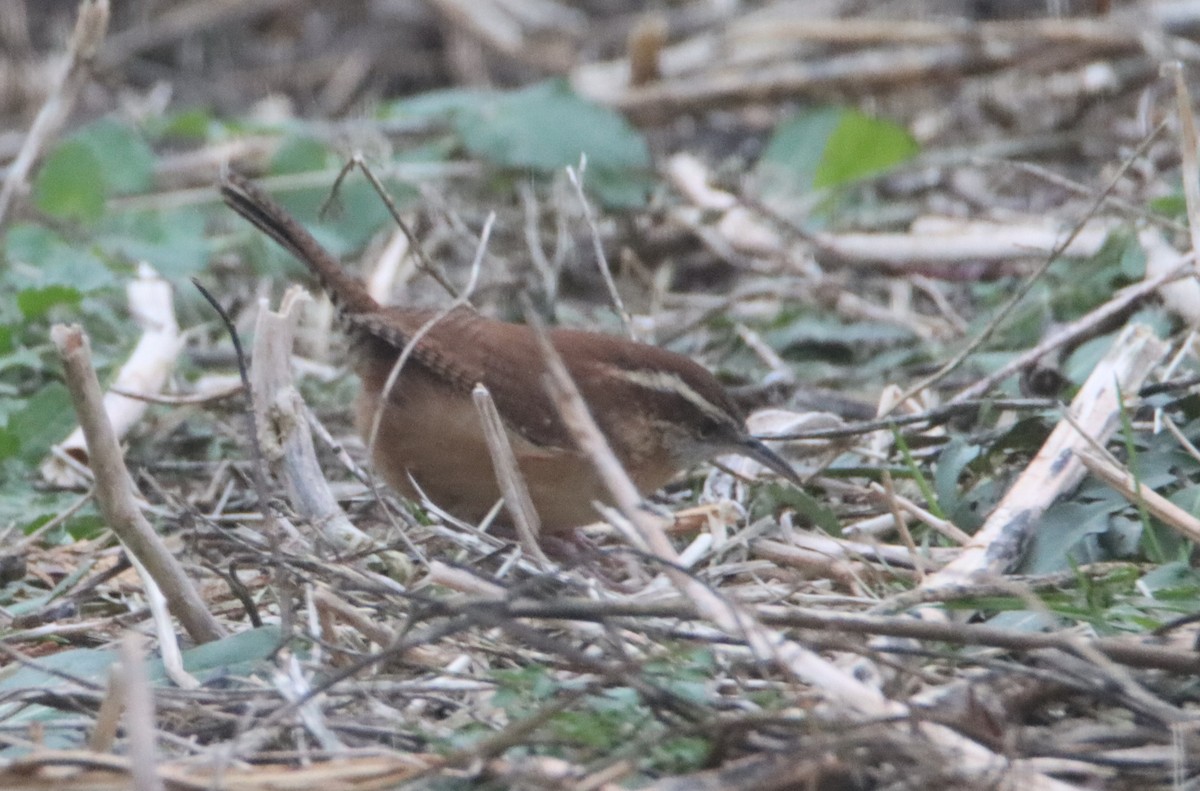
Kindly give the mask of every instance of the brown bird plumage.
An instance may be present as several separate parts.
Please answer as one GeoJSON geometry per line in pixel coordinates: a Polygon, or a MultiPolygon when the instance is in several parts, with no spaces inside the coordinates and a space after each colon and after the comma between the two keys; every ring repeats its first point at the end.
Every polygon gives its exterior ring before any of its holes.
{"type": "MultiPolygon", "coordinates": [[[[610,500],[589,460],[577,451],[542,383],[545,367],[533,332],[526,326],[489,319],[464,306],[447,313],[421,336],[383,405],[371,461],[391,487],[410,497],[417,495],[413,482],[436,504],[465,521],[479,521],[501,497],[470,391],[478,383],[487,387],[504,422],[544,530],[557,533],[596,520],[592,502],[610,500]]],[[[686,357],[660,348],[594,332],[554,328],[549,336],[619,460],[643,495],[658,489],[684,468],[723,453],[742,453],[796,482],[790,465],[745,431],[741,413],[709,371],[686,357]]],[[[356,410],[356,427],[366,437],[381,405],[381,392],[401,351],[437,311],[382,306],[280,206],[243,177],[229,172],[220,185],[226,203],[308,266],[330,297],[350,338],[352,364],[362,383],[356,410]]]]}

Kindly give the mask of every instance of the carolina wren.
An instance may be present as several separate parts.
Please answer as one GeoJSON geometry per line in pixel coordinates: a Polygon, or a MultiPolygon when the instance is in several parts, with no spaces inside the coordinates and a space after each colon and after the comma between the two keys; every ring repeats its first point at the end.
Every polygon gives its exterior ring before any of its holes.
{"type": "MultiPolygon", "coordinates": [[[[577,450],[542,384],[545,366],[532,330],[526,326],[489,319],[464,306],[448,313],[421,336],[386,398],[381,393],[403,348],[437,311],[380,305],[294,218],[245,178],[229,172],[219,187],[225,203],[309,267],[336,306],[339,322],[349,336],[353,368],[362,381],[356,407],[356,428],[366,437],[379,409],[383,409],[371,456],[374,467],[391,486],[408,497],[416,496],[413,482],[437,505],[461,519],[476,522],[492,509],[500,495],[471,392],[478,382],[490,390],[545,531],[559,533],[596,520],[593,500],[610,500],[590,460],[577,450]]],[[[745,455],[798,484],[799,479],[787,462],[745,430],[742,414],[710,371],[678,353],[604,334],[570,329],[552,329],[549,336],[619,460],[642,495],[655,491],[686,467],[728,452],[745,455]]]]}

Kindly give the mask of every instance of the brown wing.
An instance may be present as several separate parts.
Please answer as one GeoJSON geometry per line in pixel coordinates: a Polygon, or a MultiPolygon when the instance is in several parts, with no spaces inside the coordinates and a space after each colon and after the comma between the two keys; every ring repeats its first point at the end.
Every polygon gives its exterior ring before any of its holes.
{"type": "Polygon", "coordinates": [[[438,311],[420,311],[392,309],[349,317],[351,328],[383,341],[397,350],[404,348],[411,339],[421,333],[409,363],[421,366],[448,382],[458,391],[468,394],[477,383],[487,387],[510,428],[536,445],[560,448],[571,447],[570,439],[541,383],[545,368],[533,334],[527,327],[488,319],[463,306],[443,315],[438,311]],[[431,326],[425,326],[439,316],[431,326]]]}
{"type": "MultiPolygon", "coordinates": [[[[351,324],[399,349],[419,332],[424,331],[412,355],[412,363],[421,365],[466,394],[479,382],[487,387],[510,428],[536,445],[569,449],[574,445],[542,383],[545,367],[536,339],[529,327],[485,318],[465,307],[451,311],[426,328],[440,312],[391,309],[352,317],[351,324]]],[[[610,436],[614,426],[636,406],[629,401],[630,391],[639,390],[639,405],[658,415],[713,406],[714,419],[727,420],[740,412],[708,371],[687,357],[660,348],[602,334],[557,328],[549,334],[602,430],[610,436]]]]}

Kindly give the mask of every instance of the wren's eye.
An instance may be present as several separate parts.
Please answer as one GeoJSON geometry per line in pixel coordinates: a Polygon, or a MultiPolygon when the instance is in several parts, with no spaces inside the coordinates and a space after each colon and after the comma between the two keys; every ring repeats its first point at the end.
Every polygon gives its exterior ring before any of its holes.
{"type": "Polygon", "coordinates": [[[725,428],[724,424],[716,420],[706,418],[699,422],[696,427],[696,431],[699,438],[706,441],[712,440],[720,436],[725,428]]]}

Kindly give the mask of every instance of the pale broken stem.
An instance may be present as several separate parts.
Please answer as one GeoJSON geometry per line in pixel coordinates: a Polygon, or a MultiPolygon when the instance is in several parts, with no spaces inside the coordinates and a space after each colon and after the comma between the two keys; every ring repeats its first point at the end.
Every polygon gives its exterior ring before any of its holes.
{"type": "Polygon", "coordinates": [[[50,334],[63,362],[65,379],[86,440],[96,484],[95,495],[104,520],[130,554],[138,558],[163,591],[172,612],[196,643],[205,643],[224,637],[225,631],[209,611],[181,565],[140,511],[135,501],[133,482],[123,460],[118,441],[104,411],[100,386],[90,360],[90,345],[84,332],[77,326],[54,325],[50,334]]]}
{"type": "Polygon", "coordinates": [[[68,47],[66,62],[60,77],[48,93],[0,187],[0,226],[4,222],[15,195],[28,176],[41,153],[71,113],[80,90],[90,77],[91,65],[107,33],[110,11],[108,0],[83,0],[79,6],[77,19],[68,47]]]}
{"type": "MultiPolygon", "coordinates": [[[[937,517],[911,500],[895,492],[894,487],[886,488],[878,483],[873,483],[868,487],[871,492],[895,503],[897,511],[905,513],[922,521],[935,531],[959,545],[970,544],[971,536],[950,521],[937,517]]],[[[893,513],[893,520],[899,518],[893,513]]]]}
{"type": "MultiPolygon", "coordinates": [[[[174,313],[173,292],[171,285],[146,264],[139,267],[138,277],[127,286],[127,297],[130,310],[143,332],[134,350],[120,369],[109,391],[103,398],[103,406],[109,422],[118,438],[124,437],[144,416],[148,407],[147,400],[129,397],[118,392],[122,390],[154,395],[162,390],[171,375],[184,344],[174,313]]],[[[77,427],[68,437],[56,446],[39,468],[44,480],[54,485],[64,487],[81,485],[87,482],[66,459],[87,461],[87,447],[82,430],[77,427]]]]}
{"type": "Polygon", "coordinates": [[[548,565],[550,561],[541,550],[538,541],[541,531],[540,519],[532,501],[528,488],[520,470],[502,419],[487,388],[481,384],[476,384],[472,392],[472,399],[479,413],[484,436],[488,448],[496,478],[507,510],[512,519],[519,539],[526,552],[539,561],[548,565]]]}
{"type": "Polygon", "coordinates": [[[1136,479],[1131,471],[1092,449],[1077,448],[1074,452],[1089,471],[1110,486],[1134,505],[1143,504],[1149,513],[1190,541],[1200,543],[1200,520],[1136,479]]]}
{"type": "Polygon", "coordinates": [[[139,634],[129,632],[122,639],[119,650],[123,690],[125,694],[125,724],[131,768],[132,788],[136,791],[162,791],[164,784],[158,773],[158,755],[155,723],[153,690],[146,672],[139,634]]]}
{"type": "Polygon", "coordinates": [[[94,723],[87,741],[87,750],[98,753],[106,753],[110,752],[118,734],[120,723],[120,716],[123,710],[126,696],[124,675],[119,665],[110,666],[105,692],[94,718],[94,723]]]}
{"type": "MultiPolygon", "coordinates": [[[[981,577],[1000,576],[1016,566],[1044,511],[1062,494],[1081,483],[1085,467],[1076,452],[1086,443],[1078,430],[1065,418],[1055,428],[1032,460],[958,557],[927,580],[923,589],[937,589],[968,583],[981,577]]],[[[1118,427],[1122,407],[1121,393],[1136,393],[1150,372],[1167,351],[1167,346],[1146,325],[1132,324],[1117,336],[1107,353],[1085,381],[1068,410],[1085,434],[1101,443],[1106,442],[1118,427]]]]}
{"type": "MultiPolygon", "coordinates": [[[[292,378],[290,363],[294,332],[300,303],[311,298],[301,289],[294,288],[285,293],[279,312],[270,311],[264,303],[258,313],[250,374],[257,430],[264,457],[276,475],[285,485],[289,501],[297,513],[316,527],[324,539],[338,552],[350,554],[376,551],[376,542],[353,524],[339,506],[321,470],[316,454],[303,402],[292,378]]],[[[381,550],[376,553],[390,574],[403,580],[411,576],[411,565],[404,554],[390,550],[381,550]]]]}
{"type": "Polygon", "coordinates": [[[321,709],[323,696],[319,694],[311,694],[312,686],[305,676],[294,653],[290,653],[279,662],[279,666],[272,676],[272,682],[282,698],[295,705],[299,721],[307,732],[313,737],[323,750],[336,755],[347,751],[346,746],[329,726],[321,709]]]}
{"type": "MultiPolygon", "coordinates": [[[[867,717],[905,718],[911,713],[905,705],[888,699],[879,691],[772,628],[765,627],[749,609],[720,595],[678,567],[678,556],[663,529],[662,519],[642,509],[640,496],[593,419],[583,399],[533,310],[526,310],[527,318],[537,337],[548,370],[546,386],[564,422],[582,452],[591,458],[616,504],[654,556],[662,561],[664,573],[679,592],[694,604],[700,616],[728,634],[741,636],[755,656],[774,661],[781,669],[856,712],[867,717]]],[[[1008,776],[1027,789],[1067,789],[1072,787],[1035,772],[1028,762],[1005,758],[937,723],[913,723],[931,742],[961,765],[993,778],[1008,776]]]]}
{"type": "Polygon", "coordinates": [[[1180,123],[1180,137],[1181,173],[1192,253],[1200,253],[1200,173],[1197,166],[1197,154],[1198,138],[1195,119],[1192,109],[1190,95],[1183,74],[1182,64],[1178,61],[1170,61],[1162,66],[1162,73],[1171,77],[1174,85],[1176,102],[1180,123]]]}
{"type": "Polygon", "coordinates": [[[129,560],[143,582],[148,607],[151,613],[159,646],[159,650],[166,675],[181,689],[195,689],[200,686],[199,682],[184,669],[182,657],[175,630],[172,624],[166,598],[157,584],[141,562],[131,554],[129,560]]]}
{"type": "MultiPolygon", "coordinates": [[[[1187,260],[1196,261],[1195,251],[1186,256],[1181,255],[1159,230],[1152,228],[1145,228],[1138,233],[1138,241],[1145,255],[1145,282],[1155,280],[1172,271],[1186,272],[1184,264],[1187,260]]],[[[1158,287],[1158,295],[1164,307],[1188,326],[1193,329],[1200,325],[1200,283],[1195,276],[1182,276],[1158,287]]],[[[1189,345],[1185,342],[1181,347],[1181,353],[1189,345]]]]}
{"type": "Polygon", "coordinates": [[[921,563],[915,559],[921,557],[916,544],[905,520],[896,501],[896,494],[893,479],[889,471],[885,470],[882,477],[883,498],[893,516],[896,530],[900,536],[905,547],[914,559],[914,568],[917,573],[918,581],[923,582],[926,577],[921,563]]]}
{"type": "MultiPolygon", "coordinates": [[[[896,270],[919,266],[926,267],[931,263],[958,264],[965,259],[981,261],[1004,261],[1051,254],[1062,244],[1063,231],[1045,224],[962,221],[931,217],[915,223],[908,233],[818,233],[813,236],[822,254],[833,256],[852,268],[885,265],[896,270]]],[[[1060,256],[1091,257],[1097,253],[1112,230],[1112,223],[1094,220],[1081,225],[1079,231],[1063,247],[1060,256]]]]}

